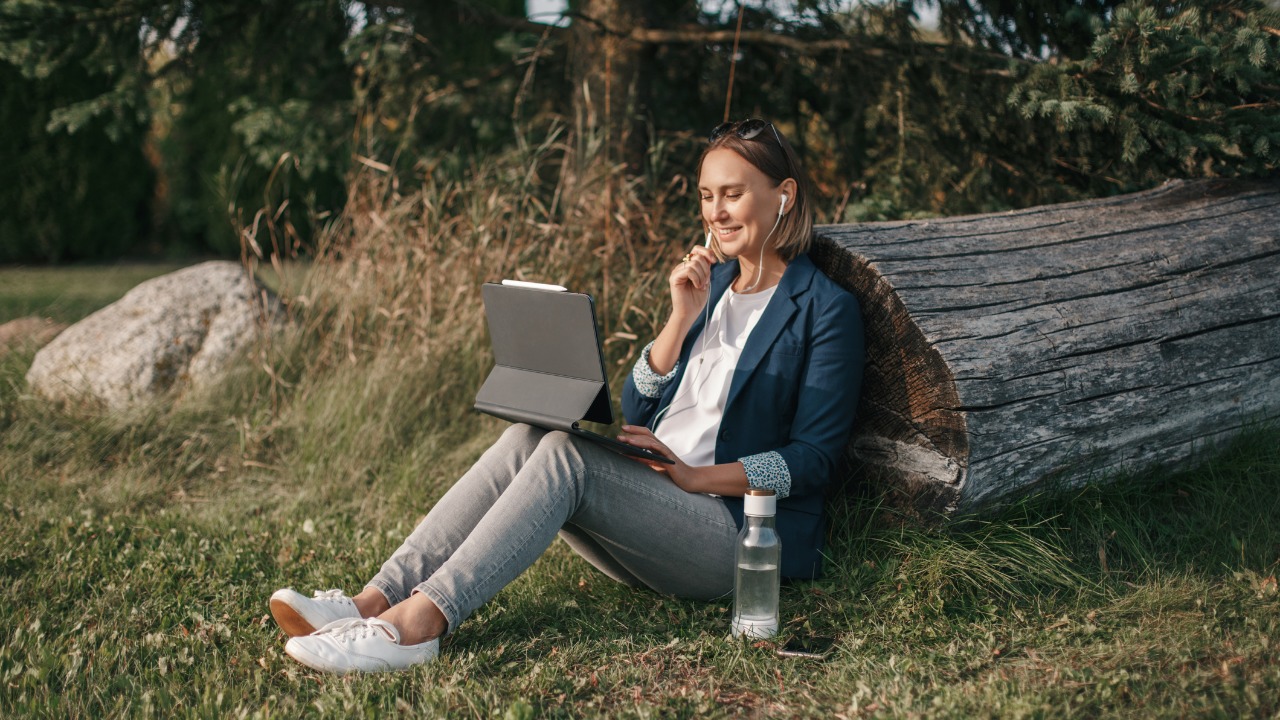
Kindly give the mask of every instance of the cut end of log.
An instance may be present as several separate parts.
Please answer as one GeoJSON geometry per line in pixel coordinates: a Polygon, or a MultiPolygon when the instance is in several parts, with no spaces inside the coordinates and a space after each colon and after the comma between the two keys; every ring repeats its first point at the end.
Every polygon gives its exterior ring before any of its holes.
{"type": "Polygon", "coordinates": [[[955,380],[949,367],[907,311],[890,281],[865,257],[818,236],[809,252],[816,265],[830,278],[860,298],[866,342],[866,366],[853,437],[847,459],[863,481],[887,481],[889,489],[907,494],[910,504],[946,512],[953,509],[966,473],[969,449],[965,412],[960,409],[955,380]]]}
{"type": "Polygon", "coordinates": [[[948,514],[956,510],[960,500],[966,470],[955,459],[920,445],[862,433],[856,435],[850,446],[851,466],[857,470],[864,480],[890,491],[897,505],[937,514],[948,514]]]}

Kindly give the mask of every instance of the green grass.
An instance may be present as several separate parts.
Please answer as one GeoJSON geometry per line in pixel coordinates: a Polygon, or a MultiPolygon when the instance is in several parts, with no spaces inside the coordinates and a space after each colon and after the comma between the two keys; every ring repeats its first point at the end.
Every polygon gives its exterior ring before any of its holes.
{"type": "Polygon", "coordinates": [[[66,323],[74,322],[117,299],[134,286],[143,281],[178,269],[179,265],[158,263],[132,263],[112,265],[61,267],[0,267],[0,323],[27,316],[40,316],[66,323]]]}
{"type": "Polygon", "coordinates": [[[398,374],[395,363],[333,374],[288,411],[273,416],[262,408],[268,381],[247,370],[231,378],[225,391],[123,419],[52,410],[16,393],[24,360],[6,361],[1,382],[10,388],[0,444],[0,716],[95,717],[375,716],[401,713],[487,717],[652,716],[964,717],[979,716],[1271,716],[1280,711],[1280,603],[1275,580],[1280,552],[1280,432],[1261,427],[1189,471],[1126,478],[1118,484],[1023,502],[992,516],[930,530],[911,525],[868,498],[841,504],[833,532],[829,578],[782,591],[788,631],[834,635],[840,642],[826,663],[777,659],[770,645],[727,641],[728,604],[679,601],[615,585],[557,543],[534,568],[466,622],[433,666],[393,676],[338,679],[312,673],[282,655],[283,638],[266,616],[265,598],[278,586],[359,588],[428,507],[500,431],[500,423],[464,414],[460,423],[435,423],[418,408],[425,396],[405,392],[467,371],[446,367],[398,374]]]}
{"type": "MultiPolygon", "coordinates": [[[[297,320],[293,330],[229,374],[222,386],[116,416],[51,407],[27,396],[23,378],[34,351],[26,347],[0,358],[0,717],[584,717],[1276,717],[1280,710],[1280,526],[1280,428],[1255,427],[1228,448],[1205,449],[1197,466],[1120,478],[1111,485],[1028,499],[994,514],[925,529],[881,504],[874,494],[834,502],[827,578],[782,589],[785,631],[835,636],[839,643],[826,662],[779,659],[772,644],[727,641],[728,603],[680,601],[615,585],[557,542],[535,566],[462,625],[435,664],[396,675],[341,679],[315,674],[283,656],[284,638],[267,617],[266,599],[277,587],[359,589],[430,506],[500,432],[503,424],[469,411],[487,364],[477,288],[481,280],[516,276],[582,287],[596,295],[615,381],[661,322],[664,258],[678,257],[684,241],[676,230],[661,227],[558,225],[533,195],[539,159],[515,161],[476,169],[466,183],[441,180],[412,196],[366,187],[325,237],[306,277],[285,277],[281,290],[297,320]]],[[[70,294],[30,284],[30,299],[0,277],[10,307],[49,307],[70,294]]],[[[68,314],[68,319],[124,291],[118,286],[68,314]]]]}

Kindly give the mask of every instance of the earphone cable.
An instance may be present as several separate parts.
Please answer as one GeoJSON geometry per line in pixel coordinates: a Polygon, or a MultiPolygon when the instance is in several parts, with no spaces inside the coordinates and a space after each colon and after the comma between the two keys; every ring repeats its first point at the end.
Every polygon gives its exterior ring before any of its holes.
{"type": "MultiPolygon", "coordinates": [[[[706,359],[707,349],[707,340],[709,335],[711,315],[710,310],[710,281],[708,281],[708,295],[704,304],[704,324],[701,335],[702,345],[694,375],[690,380],[689,387],[694,388],[706,359]]],[[[769,241],[779,224],[784,214],[780,211],[773,226],[763,242],[757,266],[756,280],[741,293],[748,293],[754,290],[762,279],[763,255],[769,241]]],[[[658,422],[678,399],[680,396],[679,391],[667,405],[656,413],[649,425],[650,432],[655,432],[658,422]]],[[[683,379],[681,384],[683,388],[683,379]]]]}

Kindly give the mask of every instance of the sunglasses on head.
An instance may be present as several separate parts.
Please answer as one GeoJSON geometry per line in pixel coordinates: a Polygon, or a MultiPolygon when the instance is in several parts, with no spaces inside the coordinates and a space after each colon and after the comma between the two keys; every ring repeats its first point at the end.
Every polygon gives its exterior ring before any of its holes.
{"type": "Polygon", "coordinates": [[[767,128],[771,129],[779,146],[783,146],[776,129],[772,123],[756,118],[751,118],[746,120],[725,122],[715,127],[708,136],[708,142],[714,142],[728,133],[733,132],[738,137],[744,140],[749,140],[755,138],[767,128]]]}

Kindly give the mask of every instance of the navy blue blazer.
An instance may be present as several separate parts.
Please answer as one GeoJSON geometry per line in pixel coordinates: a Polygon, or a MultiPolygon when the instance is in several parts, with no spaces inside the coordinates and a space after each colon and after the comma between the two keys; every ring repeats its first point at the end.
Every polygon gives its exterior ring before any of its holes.
{"type": "MultiPolygon", "coordinates": [[[[734,371],[716,443],[715,463],[732,463],[746,456],[775,450],[784,458],[791,477],[790,495],[777,503],[777,525],[782,546],[782,576],[793,578],[811,578],[820,576],[825,531],[824,494],[850,435],[860,391],[864,361],[864,332],[857,298],[824,276],[803,253],[791,261],[765,310],[750,335],[734,371]]],[[[629,373],[623,389],[622,409],[628,423],[647,426],[656,414],[671,403],[707,314],[701,313],[683,341],[676,378],[665,386],[660,399],[642,396],[629,373]]],[[[731,281],[740,273],[737,260],[713,266],[709,299],[712,311],[731,281]]],[[[723,501],[741,529],[743,522],[743,498],[725,496],[723,501]]]]}

